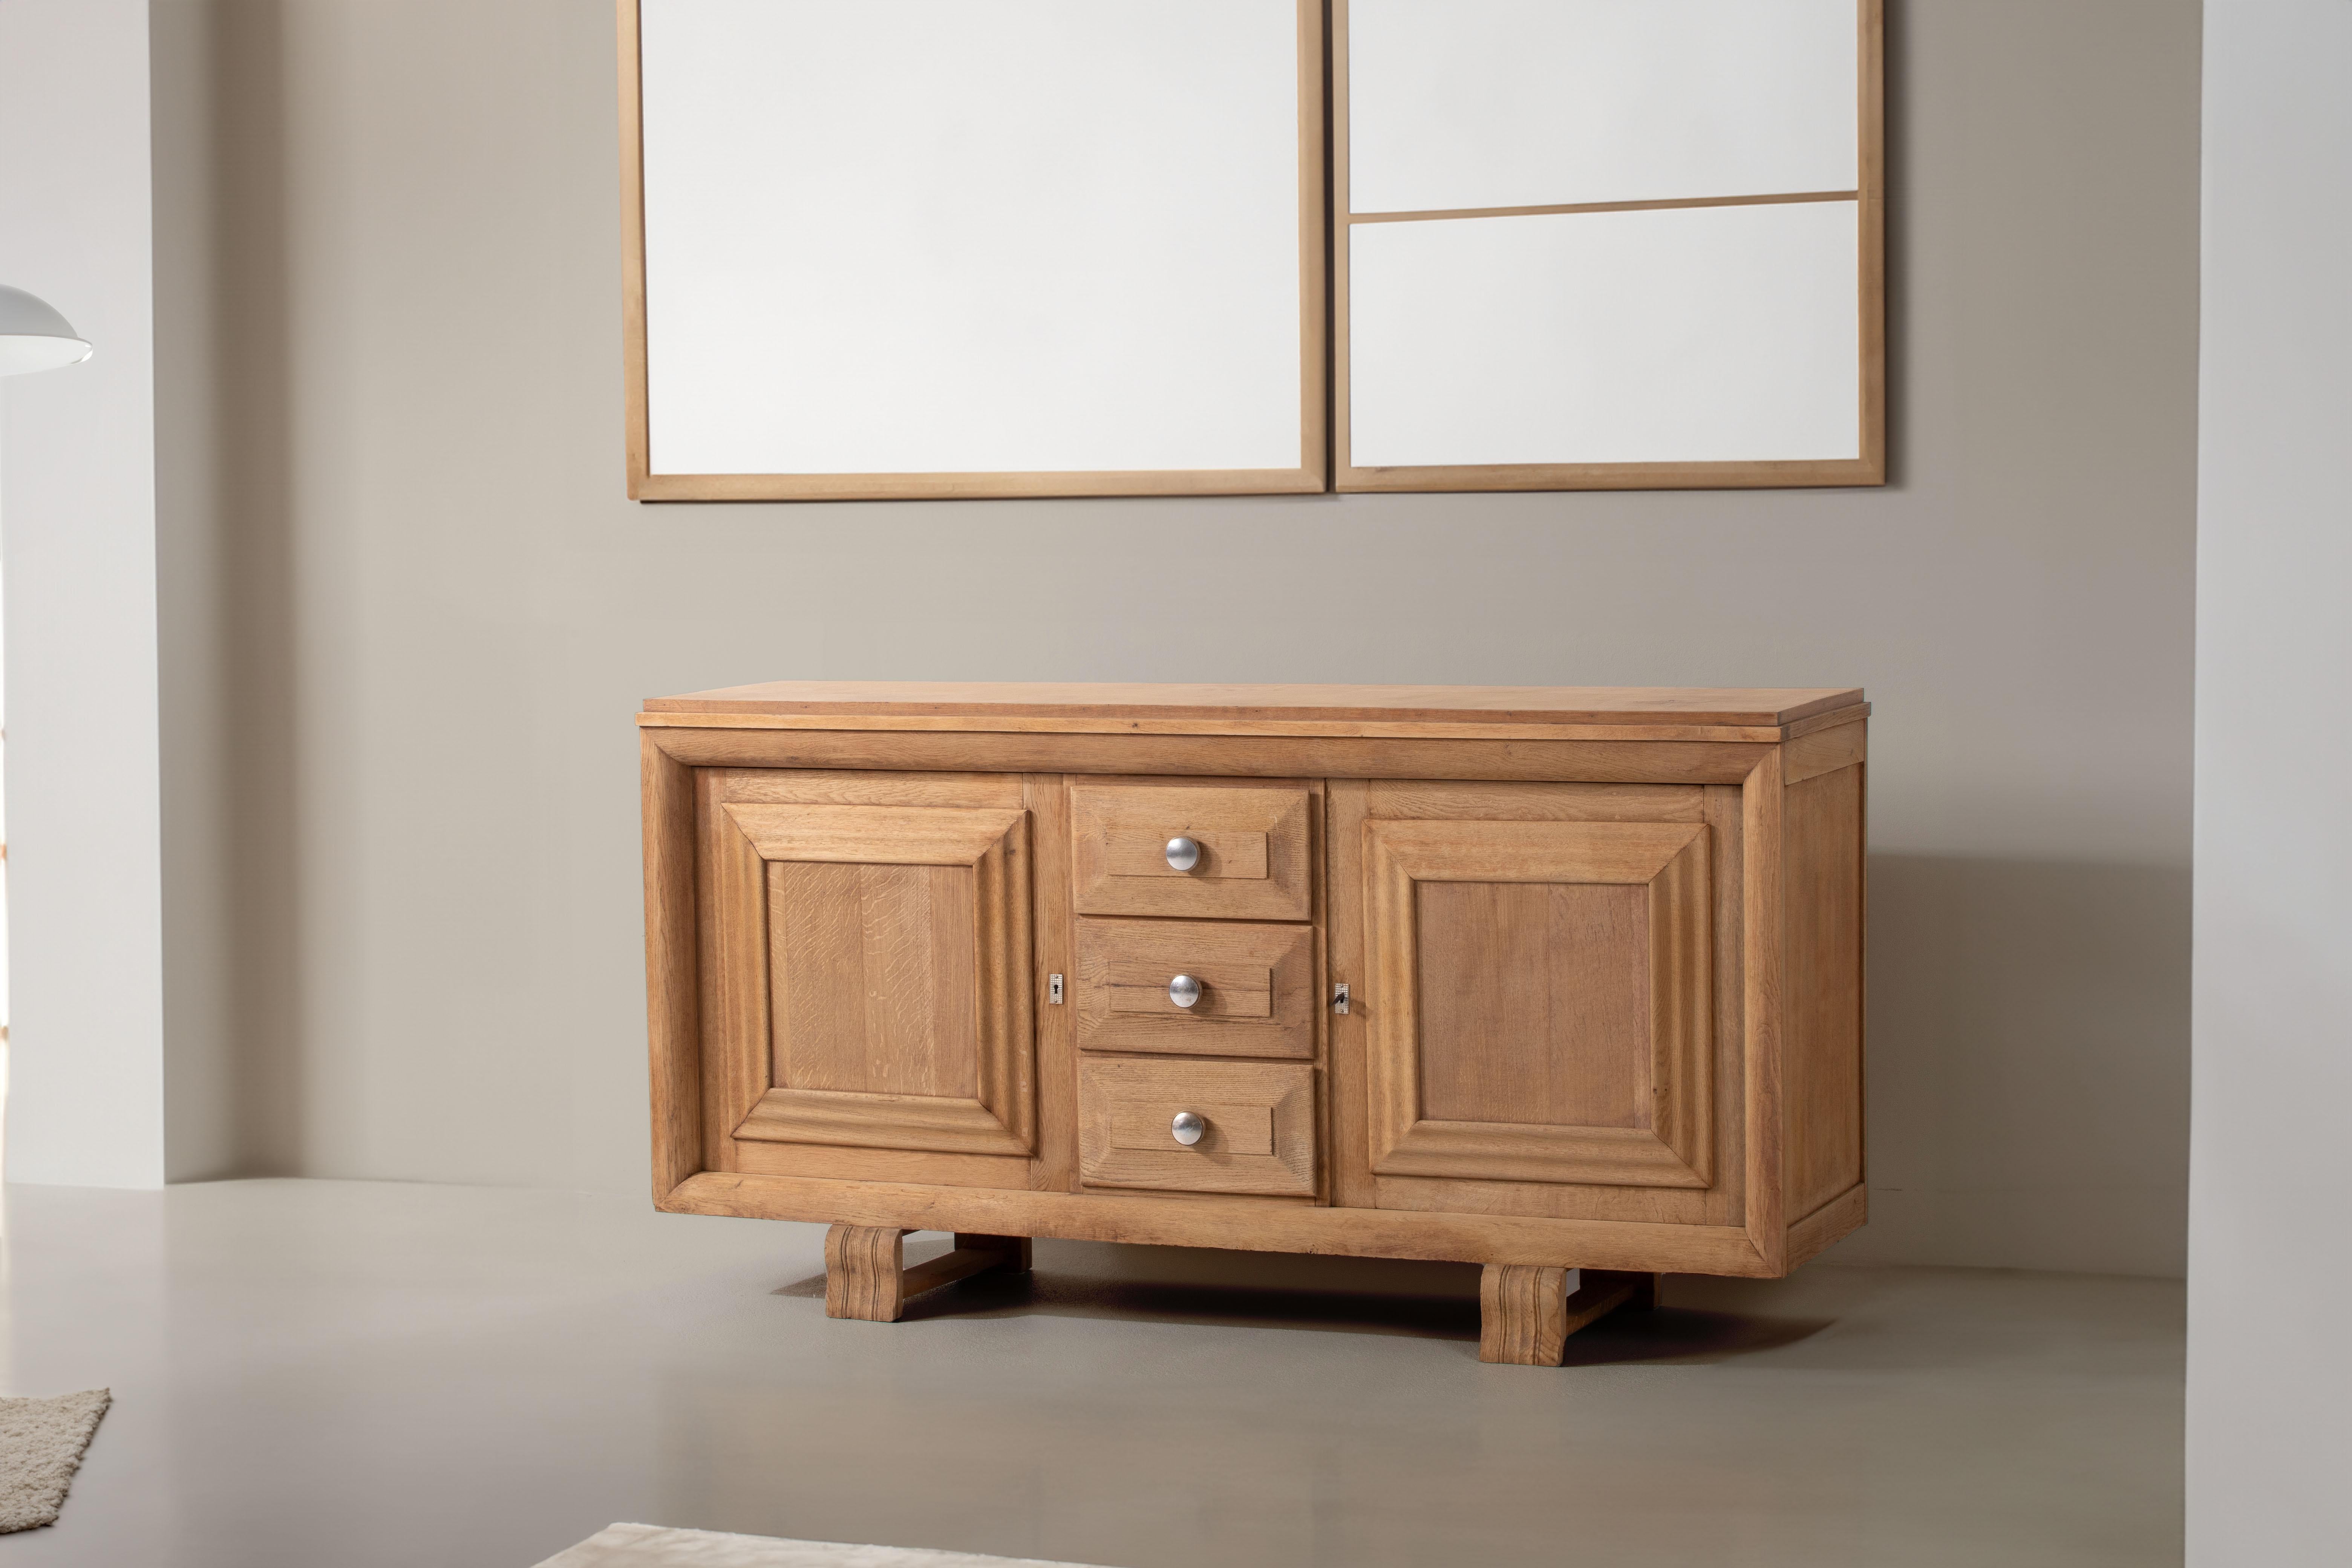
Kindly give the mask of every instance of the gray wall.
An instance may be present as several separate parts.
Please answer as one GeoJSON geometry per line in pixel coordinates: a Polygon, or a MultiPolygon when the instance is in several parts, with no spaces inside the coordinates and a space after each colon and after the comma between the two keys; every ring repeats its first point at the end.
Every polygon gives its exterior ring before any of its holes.
{"type": "Polygon", "coordinates": [[[2351,1101],[2352,911],[2352,824],[2344,807],[2352,753],[2340,716],[2352,701],[2352,623],[2345,613],[2352,555],[2342,460],[2352,421],[2352,304],[2344,289],[2352,239],[2352,9],[2347,0],[2213,0],[2206,18],[2204,321],[2197,670],[2196,1114],[2190,1212],[2188,1562],[2195,1568],[2340,1563],[2352,1521],[2344,1462],[2352,1450],[2352,1367],[2338,1310],[2352,1289],[2352,1261],[2340,1243],[2347,1199],[2343,1119],[2351,1101]]]}
{"type": "Polygon", "coordinates": [[[2195,0],[1996,0],[1892,5],[1894,485],[1873,491],[644,507],[622,498],[614,41],[608,7],[570,0],[220,0],[202,57],[215,101],[217,395],[226,558],[216,651],[230,682],[229,864],[216,911],[234,925],[236,1055],[219,1169],[641,1189],[646,1170],[632,705],[644,695],[779,677],[1867,685],[1877,707],[1872,812],[1873,1225],[1842,1257],[2163,1273],[2180,1268],[2184,1181],[2199,45],[2195,0]],[[1213,595],[1162,592],[1170,559],[1218,584],[1213,595]]]}

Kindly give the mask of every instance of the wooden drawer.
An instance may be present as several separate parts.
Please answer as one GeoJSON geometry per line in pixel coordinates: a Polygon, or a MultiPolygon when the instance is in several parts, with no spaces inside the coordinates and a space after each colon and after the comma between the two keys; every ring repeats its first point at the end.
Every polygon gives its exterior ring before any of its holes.
{"type": "Polygon", "coordinates": [[[1312,1068],[1303,1063],[1088,1058],[1080,1067],[1080,1158],[1082,1180],[1088,1185],[1235,1194],[1312,1195],[1315,1190],[1315,1130],[1312,1068]],[[1171,1127],[1178,1113],[1189,1110],[1207,1123],[1200,1142],[1188,1146],[1177,1141],[1171,1127]]]}
{"type": "Polygon", "coordinates": [[[1079,913],[1255,920],[1310,920],[1310,790],[1296,783],[1211,785],[1091,783],[1073,785],[1070,792],[1075,847],[1075,908],[1079,913]],[[1201,847],[1198,863],[1184,870],[1171,866],[1165,851],[1170,840],[1181,837],[1192,838],[1201,847]]]}
{"type": "Polygon", "coordinates": [[[1079,918],[1076,931],[1077,1044],[1084,1050],[1307,1059],[1314,1057],[1316,1037],[1314,930],[1311,926],[1079,918]],[[1181,973],[1201,984],[1200,998],[1187,1008],[1171,998],[1171,981],[1181,973]]]}

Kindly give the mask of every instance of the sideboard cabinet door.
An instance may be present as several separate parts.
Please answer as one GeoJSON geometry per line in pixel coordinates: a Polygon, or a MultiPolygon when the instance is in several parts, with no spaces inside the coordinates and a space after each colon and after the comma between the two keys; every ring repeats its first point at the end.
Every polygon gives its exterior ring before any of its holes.
{"type": "Polygon", "coordinates": [[[719,1168],[982,1182],[1000,1164],[1003,1185],[1025,1185],[1026,1161],[1037,1149],[1034,1037],[1030,979],[1033,913],[1030,822],[1017,777],[959,774],[886,776],[750,770],[706,770],[698,797],[706,1097],[719,1168]],[[915,1161],[859,1164],[851,1151],[901,1151],[997,1160],[915,1161]],[[821,1162],[792,1159],[793,1146],[824,1145],[821,1162]]]}
{"type": "Polygon", "coordinates": [[[1707,1189],[1717,1183],[1714,835],[1701,790],[1671,786],[1402,785],[1373,782],[1370,797],[1336,794],[1333,837],[1351,836],[1352,886],[1334,888],[1360,938],[1361,1084],[1369,1173],[1377,1177],[1658,1189],[1707,1189]]]}

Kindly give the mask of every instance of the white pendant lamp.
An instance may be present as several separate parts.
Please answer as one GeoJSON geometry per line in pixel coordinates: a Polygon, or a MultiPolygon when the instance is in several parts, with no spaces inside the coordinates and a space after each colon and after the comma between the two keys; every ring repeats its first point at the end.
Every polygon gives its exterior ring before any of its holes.
{"type": "Polygon", "coordinates": [[[0,284],[0,375],[12,375],[61,367],[86,360],[93,351],[90,343],[79,337],[63,316],[36,295],[0,284]]]}

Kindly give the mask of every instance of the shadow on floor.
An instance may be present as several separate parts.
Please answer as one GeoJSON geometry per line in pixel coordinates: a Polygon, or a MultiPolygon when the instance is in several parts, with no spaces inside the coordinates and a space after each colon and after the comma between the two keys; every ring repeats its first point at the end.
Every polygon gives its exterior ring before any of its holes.
{"type": "MultiPolygon", "coordinates": [[[[1460,1280],[1415,1280],[1422,1289],[1383,1289],[1376,1279],[1349,1289],[1234,1283],[1219,1279],[1113,1278],[1053,1269],[1024,1276],[982,1274],[908,1300],[903,1322],[1041,1315],[1403,1336],[1459,1342],[1474,1350],[1480,1333],[1475,1267],[1404,1265],[1399,1268],[1460,1275],[1460,1280]]],[[[1674,1306],[1670,1303],[1652,1312],[1617,1312],[1570,1338],[1566,1365],[1717,1363],[1793,1344],[1821,1332],[1835,1321],[1702,1310],[1674,1306]]],[[[778,1296],[822,1300],[825,1282],[822,1274],[778,1288],[778,1296]]],[[[1153,1249],[1181,1264],[1192,1260],[1178,1249],[1153,1249]]]]}

